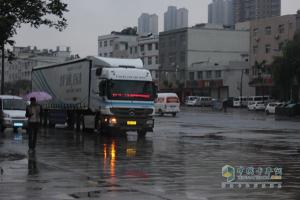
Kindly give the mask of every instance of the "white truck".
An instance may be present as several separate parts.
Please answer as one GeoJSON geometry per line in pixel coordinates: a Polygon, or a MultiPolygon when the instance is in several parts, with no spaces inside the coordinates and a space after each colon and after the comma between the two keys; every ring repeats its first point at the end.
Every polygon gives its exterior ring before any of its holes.
{"type": "Polygon", "coordinates": [[[32,91],[43,91],[48,93],[52,96],[51,100],[43,102],[44,116],[44,124],[53,126],[57,124],[67,123],[70,128],[76,127],[77,130],[91,128],[102,133],[123,133],[127,131],[137,131],[139,136],[145,136],[148,131],[153,131],[154,123],[153,117],[155,113],[154,105],[154,101],[157,95],[156,88],[149,71],[143,68],[143,62],[139,59],[125,59],[109,58],[89,56],[85,58],[74,60],[60,64],[47,66],[42,66],[34,68],[32,72],[32,91]]]}

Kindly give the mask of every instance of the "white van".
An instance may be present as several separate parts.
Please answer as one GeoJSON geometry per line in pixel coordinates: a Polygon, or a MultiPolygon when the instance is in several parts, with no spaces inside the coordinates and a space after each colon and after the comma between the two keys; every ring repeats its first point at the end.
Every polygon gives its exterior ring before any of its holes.
{"type": "Polygon", "coordinates": [[[196,106],[203,106],[201,107],[208,106],[212,106],[212,97],[209,97],[202,96],[198,97],[196,104],[196,106]]]}
{"type": "Polygon", "coordinates": [[[155,112],[161,115],[168,114],[172,114],[175,118],[176,114],[180,111],[180,102],[178,97],[177,94],[173,93],[160,93],[156,94],[158,95],[157,99],[155,101],[155,112]]]}
{"type": "Polygon", "coordinates": [[[7,128],[12,128],[16,129],[19,128],[23,128],[27,126],[27,118],[25,117],[26,109],[26,101],[25,101],[20,97],[16,96],[4,95],[0,95],[0,129],[2,132],[7,128]]]}

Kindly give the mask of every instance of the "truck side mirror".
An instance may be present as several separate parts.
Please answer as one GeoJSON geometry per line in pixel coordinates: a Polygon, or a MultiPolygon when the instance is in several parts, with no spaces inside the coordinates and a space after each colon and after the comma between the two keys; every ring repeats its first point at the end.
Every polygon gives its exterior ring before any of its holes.
{"type": "Polygon", "coordinates": [[[99,96],[105,96],[106,92],[106,81],[101,81],[99,84],[99,96]]]}
{"type": "Polygon", "coordinates": [[[154,84],[156,83],[153,82],[152,85],[153,83],[153,96],[155,99],[159,96],[157,94],[158,90],[158,86],[154,84]]]}

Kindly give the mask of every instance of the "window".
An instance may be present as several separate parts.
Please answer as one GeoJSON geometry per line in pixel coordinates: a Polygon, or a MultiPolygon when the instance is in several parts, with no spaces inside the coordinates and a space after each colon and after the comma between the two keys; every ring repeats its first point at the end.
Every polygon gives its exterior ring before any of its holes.
{"type": "Polygon", "coordinates": [[[102,41],[99,41],[99,47],[102,47],[102,41]]]}
{"type": "Polygon", "coordinates": [[[271,31],[272,33],[271,28],[270,26],[269,26],[265,28],[265,34],[267,35],[271,35],[271,31]]]}
{"type": "Polygon", "coordinates": [[[215,73],[215,77],[217,78],[221,78],[221,70],[216,70],[215,73]]]}
{"type": "Polygon", "coordinates": [[[104,57],[107,57],[107,53],[104,53],[104,57]]]}
{"type": "Polygon", "coordinates": [[[133,50],[131,46],[130,49],[130,54],[133,54],[133,51],[131,50],[133,50]]]}
{"type": "Polygon", "coordinates": [[[200,80],[204,79],[203,78],[203,72],[202,71],[198,71],[197,74],[197,78],[200,80]]]}
{"type": "Polygon", "coordinates": [[[186,59],[186,55],[184,51],[183,51],[181,52],[180,53],[180,62],[184,63],[186,59]]]}
{"type": "Polygon", "coordinates": [[[269,44],[265,45],[265,53],[268,54],[269,54],[271,50],[271,46],[272,45],[269,44]]]}
{"type": "Polygon", "coordinates": [[[160,57],[160,63],[163,64],[165,63],[165,58],[164,54],[161,54],[160,57]]]}
{"type": "Polygon", "coordinates": [[[110,40],[110,46],[114,45],[113,44],[113,40],[110,40]]]}
{"type": "Polygon", "coordinates": [[[152,65],[152,57],[148,57],[148,65],[152,65]]]}
{"type": "Polygon", "coordinates": [[[107,47],[107,41],[104,41],[104,47],[107,47]]]}
{"type": "Polygon", "coordinates": [[[189,72],[189,78],[190,80],[194,80],[194,72],[189,72]]]}
{"type": "Polygon", "coordinates": [[[185,44],[186,46],[187,41],[186,40],[186,36],[187,35],[183,34],[179,36],[180,41],[180,45],[184,46],[185,44]]]}
{"type": "Polygon", "coordinates": [[[155,49],[158,50],[158,43],[155,43],[155,49]]]}
{"type": "Polygon", "coordinates": [[[285,29],[285,28],[284,24],[282,24],[278,26],[278,29],[279,33],[284,33],[285,29]]]}
{"type": "Polygon", "coordinates": [[[257,36],[258,32],[259,29],[257,28],[256,27],[253,31],[253,36],[257,36]]]}
{"type": "Polygon", "coordinates": [[[102,55],[102,53],[99,53],[100,58],[102,55]]]}
{"type": "Polygon", "coordinates": [[[159,64],[159,61],[158,56],[155,56],[155,64],[159,64]]]}
{"type": "Polygon", "coordinates": [[[258,53],[258,46],[253,46],[253,53],[256,54],[258,53]]]}
{"type": "Polygon", "coordinates": [[[144,52],[144,44],[140,45],[140,51],[143,52],[144,52]]]}
{"type": "Polygon", "coordinates": [[[110,57],[113,57],[113,53],[111,51],[109,54],[110,57]]]}
{"type": "Polygon", "coordinates": [[[175,64],[176,58],[176,53],[170,53],[169,55],[169,59],[168,60],[170,65],[175,64]]]}
{"type": "Polygon", "coordinates": [[[148,47],[148,51],[151,51],[152,49],[152,43],[151,43],[147,45],[148,47]]]}
{"type": "Polygon", "coordinates": [[[212,78],[212,71],[206,71],[206,78],[208,79],[212,78]]]}
{"type": "Polygon", "coordinates": [[[141,58],[143,65],[144,63],[144,57],[141,58]]]}
{"type": "Polygon", "coordinates": [[[134,47],[135,54],[137,54],[138,48],[136,47],[138,46],[134,47]]]}

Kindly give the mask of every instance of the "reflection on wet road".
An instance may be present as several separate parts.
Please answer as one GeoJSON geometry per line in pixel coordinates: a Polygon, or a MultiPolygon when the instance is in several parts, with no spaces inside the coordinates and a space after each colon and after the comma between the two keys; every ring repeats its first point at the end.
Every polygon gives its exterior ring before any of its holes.
{"type": "Polygon", "coordinates": [[[43,130],[39,136],[38,147],[36,154],[26,154],[26,158],[22,157],[27,150],[26,139],[20,142],[13,141],[13,136],[7,132],[0,143],[0,166],[5,171],[0,177],[0,199],[143,199],[147,200],[158,199],[259,199],[300,199],[300,123],[289,121],[275,121],[273,116],[266,116],[262,113],[249,113],[245,111],[230,111],[226,113],[215,113],[208,111],[187,109],[177,117],[157,117],[155,132],[148,135],[145,139],[137,137],[135,133],[130,133],[122,137],[105,137],[90,133],[76,133],[72,131],[51,129],[43,130]],[[222,167],[227,164],[232,166],[277,167],[283,167],[283,185],[281,189],[221,189],[221,183],[225,181],[221,174],[222,167]],[[9,159],[13,153],[17,159],[9,159]]]}

